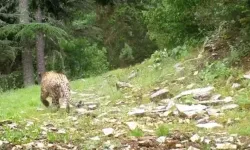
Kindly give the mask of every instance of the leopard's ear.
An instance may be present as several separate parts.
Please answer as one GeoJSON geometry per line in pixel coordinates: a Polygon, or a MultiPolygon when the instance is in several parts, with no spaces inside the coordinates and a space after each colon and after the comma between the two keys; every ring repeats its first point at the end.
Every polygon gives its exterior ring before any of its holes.
{"type": "Polygon", "coordinates": [[[47,72],[40,73],[42,72],[38,72],[39,79],[40,78],[47,72]]]}
{"type": "Polygon", "coordinates": [[[39,79],[40,78],[41,78],[42,75],[41,72],[38,72],[39,79]]]}

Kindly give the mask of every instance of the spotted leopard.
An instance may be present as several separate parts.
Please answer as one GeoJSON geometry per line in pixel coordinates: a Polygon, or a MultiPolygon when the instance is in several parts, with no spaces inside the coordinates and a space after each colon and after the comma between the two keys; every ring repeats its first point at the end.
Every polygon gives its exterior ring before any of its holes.
{"type": "Polygon", "coordinates": [[[71,100],[70,89],[69,81],[66,76],[66,75],[52,71],[48,71],[50,72],[46,72],[41,75],[41,101],[47,108],[50,104],[48,100],[47,102],[47,97],[51,97],[52,99],[52,105],[56,106],[56,110],[58,110],[60,107],[60,102],[62,103],[66,103],[66,110],[69,114],[70,110],[70,104],[74,105],[71,100]]]}

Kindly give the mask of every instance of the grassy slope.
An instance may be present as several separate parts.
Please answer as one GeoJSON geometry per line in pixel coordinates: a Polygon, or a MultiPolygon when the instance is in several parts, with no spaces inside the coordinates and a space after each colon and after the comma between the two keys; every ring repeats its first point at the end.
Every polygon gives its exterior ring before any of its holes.
{"type": "MultiPolygon", "coordinates": [[[[37,108],[43,107],[39,99],[40,95],[40,90],[38,86],[35,86],[23,89],[1,93],[0,98],[0,121],[8,119],[18,123],[17,129],[12,130],[4,125],[2,130],[0,127],[1,136],[0,141],[5,139],[14,143],[26,143],[40,137],[42,124],[50,123],[54,124],[58,129],[62,128],[66,130],[66,134],[60,134],[51,132],[44,136],[49,142],[70,142],[82,145],[82,147],[88,147],[95,146],[108,139],[112,139],[112,137],[104,137],[101,128],[112,127],[117,131],[124,133],[124,137],[130,136],[130,132],[124,122],[129,121],[135,121],[142,125],[142,128],[155,131],[159,125],[168,123],[169,130],[177,129],[183,131],[194,131],[202,133],[210,132],[212,131],[199,130],[194,126],[194,122],[187,124],[178,123],[178,118],[174,121],[168,122],[169,118],[156,118],[149,120],[145,118],[128,117],[127,113],[132,108],[142,104],[146,104],[150,102],[148,94],[156,87],[167,87],[174,95],[186,89],[187,85],[192,83],[196,83],[194,87],[203,87],[209,84],[215,85],[217,92],[225,96],[231,95],[235,98],[237,102],[243,102],[243,106],[249,103],[249,91],[248,82],[242,83],[245,88],[242,92],[232,90],[230,86],[225,85],[226,80],[221,78],[211,81],[203,80],[202,82],[199,77],[192,74],[196,71],[197,60],[184,63],[185,70],[176,74],[174,66],[178,61],[168,58],[162,58],[158,67],[153,59],[148,60],[141,64],[129,68],[112,71],[100,76],[71,82],[72,89],[78,93],[93,93],[100,96],[108,96],[108,98],[100,100],[100,108],[94,111],[97,116],[103,113],[103,117],[93,118],[89,116],[79,116],[76,124],[63,110],[60,110],[61,113],[51,113],[49,108],[42,111],[37,111],[37,108]],[[128,81],[135,87],[131,90],[120,91],[116,89],[115,84],[119,80],[124,81],[128,81]],[[138,69],[139,73],[137,77],[131,80],[127,79],[132,70],[138,69]],[[94,142],[89,140],[89,137],[100,136],[103,140],[94,142]],[[122,101],[127,104],[117,107],[116,103],[122,101]],[[27,121],[31,121],[35,124],[26,128],[27,121]],[[181,81],[175,80],[185,75],[186,79],[181,81]],[[104,115],[108,111],[108,116],[104,115]]],[[[244,135],[250,135],[250,112],[244,109],[238,109],[227,112],[227,115],[215,119],[220,123],[224,123],[229,119],[240,118],[240,120],[232,125],[225,126],[225,129],[218,129],[232,133],[238,133],[244,135]]],[[[72,99],[81,100],[83,97],[75,95],[72,99]]],[[[144,134],[155,134],[154,132],[144,134]]],[[[73,111],[70,115],[74,116],[73,111]]],[[[90,100],[95,102],[95,99],[90,100]]]]}

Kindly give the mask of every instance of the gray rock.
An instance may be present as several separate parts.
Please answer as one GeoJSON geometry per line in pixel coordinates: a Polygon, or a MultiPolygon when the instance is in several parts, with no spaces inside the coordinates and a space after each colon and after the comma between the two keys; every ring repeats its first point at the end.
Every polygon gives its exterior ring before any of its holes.
{"type": "Polygon", "coordinates": [[[139,108],[135,109],[132,111],[128,113],[128,115],[132,115],[139,116],[145,114],[145,110],[143,109],[137,109],[139,108]]]}
{"type": "Polygon", "coordinates": [[[119,89],[128,88],[132,88],[133,87],[130,83],[118,81],[116,84],[116,87],[119,91],[119,89]]]}
{"type": "Polygon", "coordinates": [[[93,110],[97,109],[98,106],[96,105],[89,105],[88,108],[89,110],[93,110]]]}
{"type": "Polygon", "coordinates": [[[250,79],[250,75],[248,74],[246,74],[242,76],[246,79],[250,79]]]}
{"type": "Polygon", "coordinates": [[[192,146],[191,146],[186,150],[201,150],[197,148],[196,148],[192,146]]]}
{"type": "Polygon", "coordinates": [[[224,106],[220,109],[225,110],[227,110],[234,109],[240,106],[236,104],[229,104],[224,106]]]}
{"type": "Polygon", "coordinates": [[[0,140],[0,148],[3,146],[4,142],[0,140]]]}
{"type": "Polygon", "coordinates": [[[128,79],[132,79],[135,78],[138,74],[138,72],[136,71],[132,71],[130,75],[129,74],[128,79]]]}
{"type": "Polygon", "coordinates": [[[182,92],[173,98],[174,99],[178,99],[184,96],[189,95],[193,95],[195,97],[199,96],[202,97],[206,97],[211,94],[211,93],[214,89],[214,87],[210,86],[209,87],[201,88],[200,88],[189,90],[182,92]]]}
{"type": "Polygon", "coordinates": [[[166,139],[166,137],[164,136],[161,136],[155,140],[160,143],[164,143],[166,139]]]}
{"type": "Polygon", "coordinates": [[[217,123],[213,122],[209,123],[199,124],[195,125],[200,128],[204,128],[209,129],[219,127],[223,127],[223,126],[217,123]]]}
{"type": "Polygon", "coordinates": [[[237,89],[241,87],[242,86],[238,83],[233,83],[232,86],[233,89],[237,89]]]}
{"type": "Polygon", "coordinates": [[[193,142],[197,142],[200,138],[201,137],[197,134],[194,135],[189,139],[193,142]]]}
{"type": "Polygon", "coordinates": [[[169,97],[169,91],[166,89],[161,89],[157,91],[150,96],[151,101],[159,101],[168,97],[169,97]]]}
{"type": "Polygon", "coordinates": [[[112,128],[106,128],[102,129],[102,130],[104,134],[104,135],[108,136],[113,134],[114,133],[114,129],[112,128]]]}
{"type": "Polygon", "coordinates": [[[197,103],[201,104],[220,104],[233,102],[233,101],[232,97],[226,97],[225,99],[219,100],[213,100],[201,101],[197,103]]]}
{"type": "Polygon", "coordinates": [[[216,149],[223,150],[228,150],[228,149],[232,150],[237,149],[237,145],[233,144],[226,142],[228,143],[217,143],[216,145],[216,149]]]}
{"type": "Polygon", "coordinates": [[[199,114],[204,113],[204,110],[208,107],[204,105],[190,105],[176,104],[176,107],[180,113],[184,114],[188,117],[192,117],[199,114]]]}
{"type": "Polygon", "coordinates": [[[220,110],[218,109],[210,108],[206,110],[209,116],[217,116],[221,115],[220,110]]]}
{"type": "Polygon", "coordinates": [[[138,124],[135,122],[126,122],[126,123],[131,131],[132,130],[133,130],[137,128],[138,124]]]}
{"type": "Polygon", "coordinates": [[[221,94],[216,94],[212,96],[211,99],[212,100],[219,100],[221,98],[221,94]]]}

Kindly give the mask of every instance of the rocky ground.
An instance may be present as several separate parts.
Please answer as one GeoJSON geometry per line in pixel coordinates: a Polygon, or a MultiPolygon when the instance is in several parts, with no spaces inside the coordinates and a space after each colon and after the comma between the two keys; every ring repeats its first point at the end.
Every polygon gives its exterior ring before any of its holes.
{"type": "MultiPolygon", "coordinates": [[[[219,117],[226,116],[229,111],[234,110],[239,110],[240,106],[235,103],[234,97],[230,96],[224,96],[216,92],[216,88],[210,85],[198,88],[194,88],[196,83],[190,83],[186,86],[186,90],[183,90],[176,94],[171,94],[171,86],[164,86],[164,82],[158,84],[159,86],[145,92],[141,93],[141,88],[134,85],[128,82],[116,81],[116,87],[117,91],[121,92],[123,99],[119,99],[115,101],[110,101],[110,95],[100,95],[96,94],[95,89],[88,89],[88,91],[72,91],[72,95],[77,101],[79,108],[72,108],[73,111],[62,120],[62,117],[56,118],[59,113],[44,113],[43,115],[49,118],[39,122],[39,124],[35,123],[36,118],[16,122],[10,119],[0,121],[0,133],[6,134],[15,130],[22,132],[25,130],[32,130],[37,134],[37,138],[31,141],[15,143],[4,140],[0,140],[0,148],[16,150],[23,149],[49,149],[53,150],[58,149],[104,149],[109,150],[113,149],[122,150],[138,149],[147,150],[167,150],[165,149],[180,150],[227,149],[250,149],[250,137],[241,135],[228,133],[224,128],[241,121],[241,118],[227,118],[227,120],[217,122],[219,117]],[[86,121],[86,116],[89,121],[87,130],[83,125],[82,120],[86,121]],[[48,139],[48,136],[52,133],[58,134],[54,140],[48,139]],[[66,135],[67,139],[55,140],[61,135],[66,135]],[[149,101],[145,103],[142,99],[148,99],[149,101]],[[36,124],[36,129],[32,128],[34,124],[36,124]],[[75,137],[78,133],[80,137],[75,137]],[[55,117],[50,118],[53,114],[55,117]]],[[[237,83],[233,83],[230,87],[234,90],[241,90],[241,85],[237,83]]],[[[127,77],[130,79],[134,78],[138,75],[134,71],[127,77]]],[[[186,80],[185,76],[175,79],[176,83],[186,80]]],[[[39,107],[37,111],[44,111],[44,107],[39,107]]],[[[249,75],[244,75],[246,81],[249,75]]],[[[28,139],[30,135],[26,135],[26,137],[21,137],[28,139]]]]}

